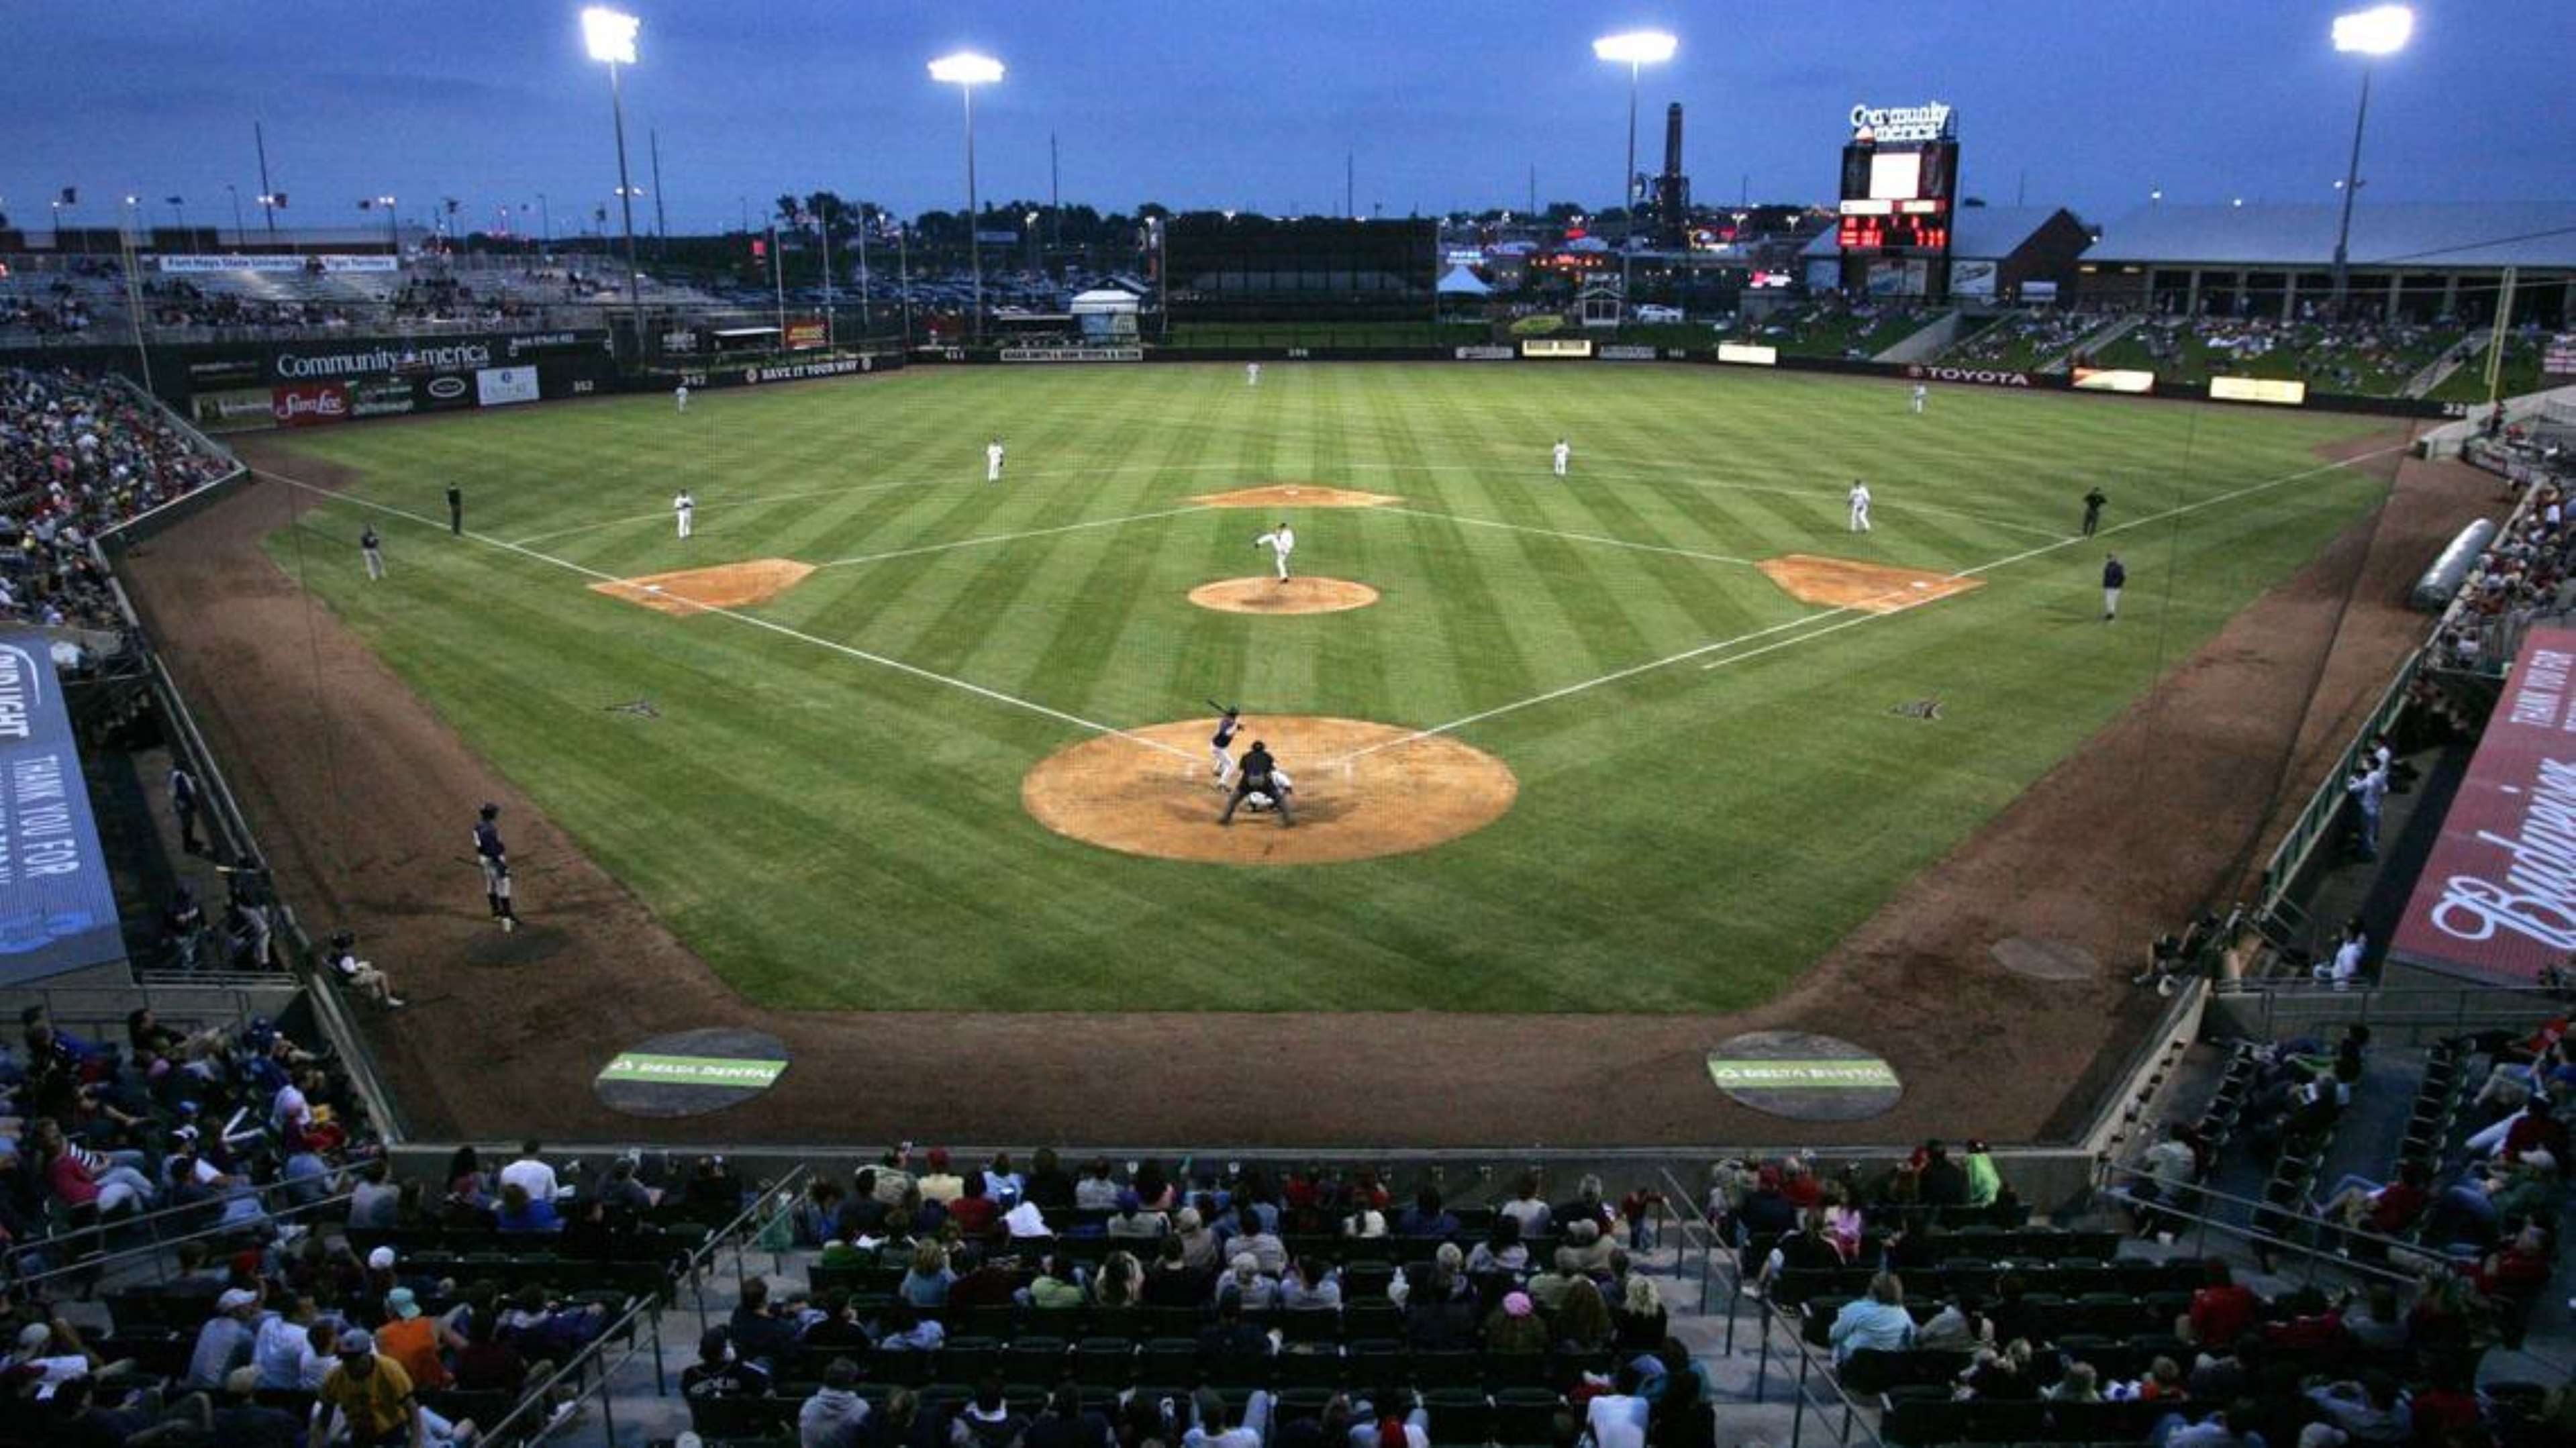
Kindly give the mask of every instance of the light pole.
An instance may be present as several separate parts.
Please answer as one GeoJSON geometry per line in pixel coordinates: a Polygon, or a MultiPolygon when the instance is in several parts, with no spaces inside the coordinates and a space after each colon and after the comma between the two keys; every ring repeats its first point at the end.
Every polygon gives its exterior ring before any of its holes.
{"type": "Polygon", "coordinates": [[[546,192],[538,191],[537,196],[541,222],[541,253],[551,251],[551,234],[550,211],[546,192]]]}
{"type": "Polygon", "coordinates": [[[360,205],[362,209],[370,205],[381,207],[387,215],[389,245],[398,265],[400,255],[398,221],[396,214],[397,198],[391,195],[381,195],[373,198],[372,202],[362,201],[360,205]]]}
{"type": "Polygon", "coordinates": [[[931,62],[928,68],[933,80],[958,84],[965,99],[966,175],[969,198],[966,220],[968,234],[973,306],[972,338],[980,344],[983,321],[972,98],[973,85],[994,83],[1003,78],[1005,68],[1000,61],[971,52],[958,52],[931,62]]]}
{"type": "Polygon", "coordinates": [[[225,183],[225,189],[228,193],[236,224],[236,249],[246,247],[246,236],[237,186],[233,183],[225,183]]]}
{"type": "Polygon", "coordinates": [[[2375,58],[2397,52],[2410,39],[2414,18],[2411,8],[2392,4],[2336,17],[2332,25],[2332,38],[2336,51],[2362,54],[2364,61],[2360,98],[2342,201],[2338,233],[2332,261],[2332,291],[2338,314],[2345,303],[2348,281],[2348,238],[2354,200],[2359,184],[2358,167],[2375,58]]]}
{"type": "Polygon", "coordinates": [[[619,190],[628,273],[631,326],[635,345],[640,351],[644,334],[640,304],[640,283],[634,236],[631,187],[624,144],[620,66],[636,63],[636,38],[640,23],[636,17],[605,7],[591,6],[580,12],[589,57],[608,64],[619,171],[619,190]]]}
{"type": "Polygon", "coordinates": [[[1623,214],[1621,303],[1623,310],[1630,304],[1629,295],[1636,204],[1635,161],[1639,76],[1643,64],[1668,61],[1678,47],[1675,36],[1657,31],[1635,31],[1596,39],[1593,46],[1597,59],[1627,64],[1631,72],[1631,89],[1629,97],[1626,164],[1623,176],[1623,214]]]}

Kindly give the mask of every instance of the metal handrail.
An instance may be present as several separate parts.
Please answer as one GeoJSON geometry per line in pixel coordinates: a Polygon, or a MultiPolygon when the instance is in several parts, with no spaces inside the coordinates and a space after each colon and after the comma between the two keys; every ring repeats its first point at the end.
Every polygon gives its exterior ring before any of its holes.
{"type": "MultiPolygon", "coordinates": [[[[232,1237],[252,1228],[243,1223],[205,1227],[166,1239],[157,1235],[147,1244],[122,1249],[22,1276],[13,1271],[1,1275],[18,1287],[30,1286],[65,1277],[97,1275],[114,1266],[157,1255],[186,1242],[232,1237]]],[[[144,1223],[155,1223],[181,1213],[203,1216],[217,1204],[198,1203],[79,1228],[11,1247],[6,1255],[11,1266],[27,1257],[43,1255],[93,1235],[100,1237],[144,1223]]],[[[354,1192],[345,1192],[314,1202],[269,1209],[266,1195],[286,1189],[293,1183],[275,1182],[252,1188],[262,1201],[262,1213],[269,1221],[284,1221],[352,1203],[354,1192]]]]}
{"type": "Polygon", "coordinates": [[[547,1421],[522,1428],[531,1443],[544,1436],[555,1406],[554,1391],[568,1379],[577,1379],[594,1363],[603,1363],[597,1378],[561,1405],[575,1405],[597,1393],[603,1411],[604,1443],[614,1444],[617,1440],[608,1388],[619,1371],[646,1349],[633,1329],[640,1318],[646,1326],[656,1373],[658,1395],[668,1390],[662,1379],[662,1349],[659,1329],[660,1299],[657,1293],[630,1298],[623,1313],[600,1331],[599,1335],[541,1382],[525,1389],[517,1403],[498,1421],[482,1429],[477,1440],[507,1445],[510,1431],[535,1409],[548,1413],[547,1421]],[[626,1349],[612,1362],[602,1362],[610,1344],[622,1341],[626,1349]]]}
{"type": "Polygon", "coordinates": [[[2432,986],[2342,990],[2305,980],[2214,982],[2213,1002],[2258,1000],[2262,1014],[2255,1033],[2267,1039],[2278,1035],[2277,1016],[2291,1015],[2304,1024],[2354,1023],[2381,1026],[2428,1025],[2445,1026],[2455,1036],[2477,1028],[2543,1019],[2566,1004],[2567,994],[2540,986],[2432,986]],[[2421,1001],[2423,1009],[2408,1008],[2421,1001]]]}

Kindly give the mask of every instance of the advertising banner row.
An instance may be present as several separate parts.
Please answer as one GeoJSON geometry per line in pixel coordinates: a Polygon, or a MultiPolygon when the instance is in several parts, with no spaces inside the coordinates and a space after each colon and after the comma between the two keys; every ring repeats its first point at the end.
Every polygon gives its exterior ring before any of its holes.
{"type": "Polygon", "coordinates": [[[213,431],[262,426],[305,427],[386,416],[504,406],[604,392],[614,386],[612,369],[586,369],[560,364],[525,364],[518,366],[411,376],[370,376],[351,381],[305,382],[197,394],[191,401],[199,424],[213,431]]]}
{"type": "Polygon", "coordinates": [[[162,254],[155,257],[155,268],[163,274],[259,273],[264,274],[307,274],[398,273],[399,260],[391,254],[323,254],[255,255],[212,255],[162,254]]]}

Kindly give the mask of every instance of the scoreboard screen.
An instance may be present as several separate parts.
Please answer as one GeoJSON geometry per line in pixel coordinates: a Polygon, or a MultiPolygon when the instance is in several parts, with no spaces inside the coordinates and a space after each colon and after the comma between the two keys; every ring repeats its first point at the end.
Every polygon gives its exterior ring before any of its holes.
{"type": "Polygon", "coordinates": [[[1949,249],[1951,229],[1947,216],[1891,215],[1844,215],[1839,220],[1838,242],[1843,251],[1922,251],[1945,252],[1949,249]]]}
{"type": "Polygon", "coordinates": [[[1956,176],[1957,143],[1949,140],[1887,147],[1858,139],[1843,149],[1839,239],[1844,250],[1946,251],[1949,245],[1956,176]]]}

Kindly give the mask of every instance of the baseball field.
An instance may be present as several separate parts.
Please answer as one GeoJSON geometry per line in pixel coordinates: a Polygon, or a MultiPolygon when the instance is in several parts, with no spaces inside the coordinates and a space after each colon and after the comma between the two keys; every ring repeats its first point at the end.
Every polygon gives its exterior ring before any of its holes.
{"type": "MultiPolygon", "coordinates": [[[[1902,384],[1688,367],[1273,364],[1251,388],[1237,365],[954,369],[671,398],[638,396],[291,434],[266,453],[269,476],[314,490],[267,554],[400,676],[460,738],[753,1005],[799,1010],[1659,1013],[1737,1011],[1771,999],[1914,876],[1954,849],[2384,497],[2392,466],[2352,458],[2370,420],[1945,387],[1912,416],[1902,384]],[[1206,746],[1215,701],[1236,704],[1294,778],[1298,825],[1250,814],[1221,829],[1206,746]],[[1282,591],[1257,534],[1293,524],[1297,582],[1282,591]],[[2130,570],[2118,622],[2102,619],[2105,552],[2130,570]],[[367,579],[356,541],[368,523],[383,536],[388,577],[367,579]],[[1846,492],[1861,477],[1874,494],[1869,533],[1848,531],[1846,492]],[[2100,537],[2077,538],[2082,493],[2108,494],[2100,537]],[[694,537],[676,538],[671,499],[684,486],[696,500],[694,537]],[[1005,479],[985,481],[985,443],[1007,444],[1005,479]],[[450,535],[444,489],[463,490],[464,536],[450,535]],[[1574,449],[1570,477],[1549,475],[1557,438],[1574,449]]],[[[544,861],[522,865],[520,912],[546,919],[544,861]]],[[[312,709],[339,708],[317,670],[312,709]]]]}

